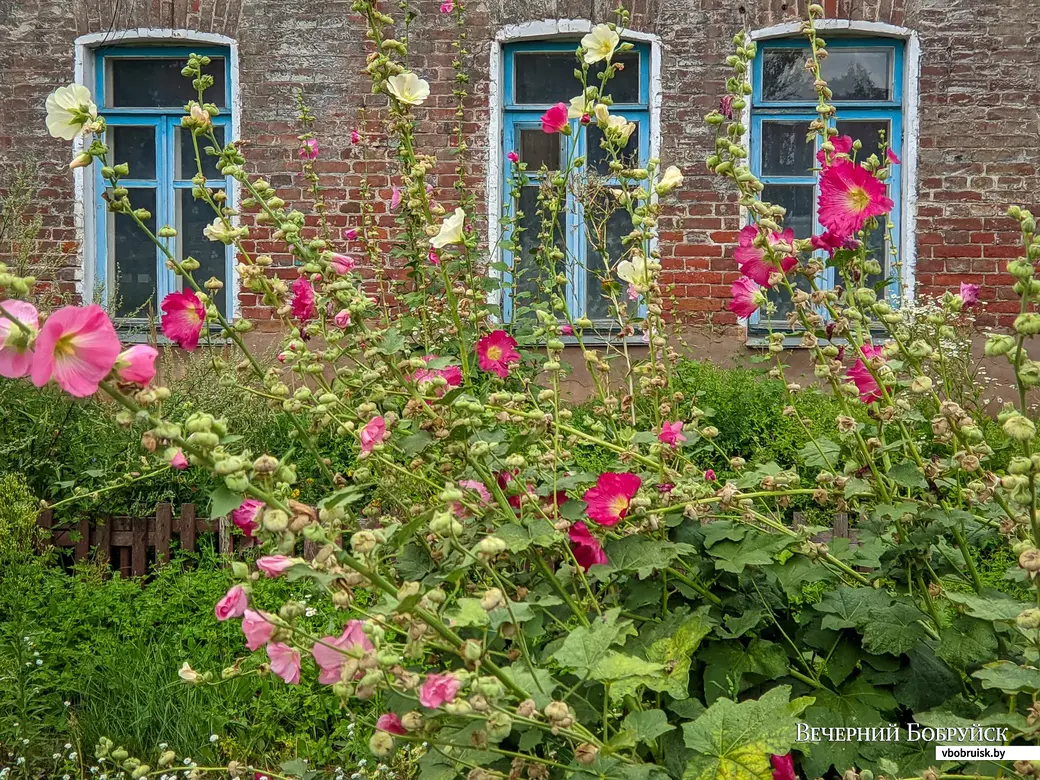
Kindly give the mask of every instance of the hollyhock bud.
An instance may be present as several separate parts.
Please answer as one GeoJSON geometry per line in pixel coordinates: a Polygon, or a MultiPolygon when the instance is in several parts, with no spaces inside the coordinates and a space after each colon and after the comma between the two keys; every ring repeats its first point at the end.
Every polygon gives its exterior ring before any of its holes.
{"type": "Polygon", "coordinates": [[[290,519],[287,513],[280,509],[268,507],[263,511],[262,520],[263,529],[271,533],[280,533],[286,530],[290,519]]]}
{"type": "Polygon", "coordinates": [[[395,741],[393,736],[385,731],[378,730],[374,732],[369,741],[369,749],[377,758],[384,758],[388,756],[393,752],[395,745],[395,741]]]}
{"type": "Polygon", "coordinates": [[[510,151],[507,155],[507,158],[510,162],[515,164],[519,162],[520,160],[518,153],[514,151],[510,151]]]}
{"type": "Polygon", "coordinates": [[[1027,312],[1016,317],[1013,325],[1016,332],[1022,335],[1037,335],[1040,331],[1040,314],[1032,312],[1027,312]]]}
{"type": "Polygon", "coordinates": [[[1030,441],[1036,436],[1036,429],[1034,423],[1026,417],[1020,414],[1013,414],[1004,422],[1003,427],[1004,431],[1012,438],[1019,441],[1030,441]]]}
{"type": "Polygon", "coordinates": [[[497,588],[490,588],[484,594],[481,600],[481,607],[484,611],[489,612],[506,606],[507,602],[505,597],[501,590],[497,588]]]}
{"type": "Polygon", "coordinates": [[[481,644],[478,640],[470,639],[466,639],[459,651],[460,656],[467,661],[472,662],[477,662],[483,655],[483,650],[481,644]]]}
{"type": "Polygon", "coordinates": [[[599,749],[598,747],[589,743],[584,743],[579,745],[575,752],[575,759],[579,764],[589,765],[593,763],[597,757],[599,749]]]}

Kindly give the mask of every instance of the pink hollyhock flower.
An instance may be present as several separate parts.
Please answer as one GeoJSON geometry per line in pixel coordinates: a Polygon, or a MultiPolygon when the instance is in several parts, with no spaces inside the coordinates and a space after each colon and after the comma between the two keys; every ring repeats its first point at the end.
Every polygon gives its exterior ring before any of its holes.
{"type": "Polygon", "coordinates": [[[461,681],[453,675],[448,673],[442,674],[432,673],[427,675],[420,689],[419,696],[420,703],[425,707],[435,709],[446,703],[452,702],[461,686],[461,681]]]}
{"type": "Polygon", "coordinates": [[[797,780],[794,769],[793,760],[793,756],[789,753],[784,755],[778,755],[774,754],[770,755],[770,760],[772,767],[772,774],[773,780],[797,780]]]}
{"type": "Polygon", "coordinates": [[[891,147],[886,150],[886,156],[888,160],[891,164],[897,165],[901,164],[901,160],[898,155],[894,152],[891,147]]]}
{"type": "Polygon", "coordinates": [[[740,277],[731,285],[731,293],[732,299],[728,308],[742,318],[747,319],[761,306],[765,299],[758,285],[752,280],[746,277],[740,277]]]}
{"type": "Polygon", "coordinates": [[[345,275],[352,271],[356,266],[356,262],[352,256],[335,253],[330,256],[329,265],[330,269],[335,273],[339,275],[345,275]]]}
{"type": "Polygon", "coordinates": [[[587,504],[586,511],[590,519],[601,525],[609,527],[615,525],[626,516],[631,501],[641,486],[641,478],[629,472],[619,473],[608,472],[600,475],[596,485],[586,491],[583,497],[587,504]]]}
{"type": "Polygon", "coordinates": [[[659,492],[663,494],[667,494],[671,492],[675,487],[673,483],[659,483],[657,486],[659,492]]]}
{"type": "Polygon", "coordinates": [[[245,636],[247,649],[253,652],[269,642],[275,631],[275,626],[267,613],[246,609],[243,616],[242,629],[245,636]]]}
{"type": "Polygon", "coordinates": [[[232,511],[231,516],[232,521],[243,533],[247,537],[253,537],[255,532],[259,526],[258,517],[264,506],[264,502],[253,498],[246,498],[238,508],[232,511]]]}
{"type": "Polygon", "coordinates": [[[832,137],[831,142],[834,147],[834,151],[830,153],[830,162],[828,162],[826,152],[821,148],[817,153],[816,158],[819,164],[824,168],[841,161],[847,161],[852,152],[853,139],[848,136],[832,137]]]}
{"type": "MultiPolygon", "coordinates": [[[[437,377],[443,377],[448,384],[444,387],[440,387],[436,388],[436,395],[439,397],[445,393],[447,387],[457,387],[461,385],[462,381],[461,369],[457,366],[452,365],[442,369],[419,368],[409,378],[416,383],[425,382],[437,377]]],[[[422,359],[428,363],[438,358],[436,355],[425,355],[422,359]]]]}
{"type": "Polygon", "coordinates": [[[345,231],[344,236],[345,240],[350,241],[356,240],[358,236],[357,229],[351,228],[345,231]]]}
{"type": "MultiPolygon", "coordinates": [[[[766,251],[753,244],[758,235],[758,229],[753,225],[747,225],[740,233],[739,244],[734,256],[741,274],[768,288],[770,275],[779,270],[786,273],[797,264],[797,258],[793,255],[786,255],[781,258],[781,269],[777,268],[766,255],[766,251]]],[[[795,239],[793,230],[789,228],[781,234],[774,232],[766,239],[771,246],[781,243],[792,246],[795,239]]]]}
{"type": "Polygon", "coordinates": [[[431,248],[428,253],[428,260],[432,265],[437,266],[440,264],[440,260],[439,255],[436,250],[431,248]]]}
{"type": "Polygon", "coordinates": [[[390,210],[396,210],[402,201],[402,191],[400,187],[394,186],[392,189],[390,204],[390,210]]]}
{"type": "Polygon", "coordinates": [[[705,471],[704,476],[705,481],[709,482],[713,482],[717,480],[716,474],[713,469],[709,469],[705,471]]]}
{"type": "Polygon", "coordinates": [[[165,297],[160,307],[164,314],[161,321],[161,327],[164,335],[187,351],[194,351],[198,344],[201,331],[205,321],[205,308],[201,301],[193,290],[171,293],[165,297]]]}
{"type": "Polygon", "coordinates": [[[313,160],[318,157],[320,149],[319,143],[315,138],[304,140],[303,144],[299,150],[299,158],[307,160],[313,160]]]}
{"type": "Polygon", "coordinates": [[[604,564],[608,563],[608,558],[599,541],[589,532],[588,528],[584,522],[578,521],[573,524],[569,530],[569,538],[572,552],[577,562],[584,571],[588,571],[591,566],[604,564]]]}
{"type": "Polygon", "coordinates": [[[248,604],[248,597],[244,589],[241,585],[235,585],[218,601],[215,607],[215,615],[219,621],[224,621],[228,619],[240,617],[244,614],[248,604]]]}
{"type": "Polygon", "coordinates": [[[809,239],[814,249],[826,251],[832,258],[836,250],[847,246],[848,240],[836,235],[830,231],[826,231],[820,235],[814,235],[809,239]]]}
{"type": "Polygon", "coordinates": [[[339,637],[326,636],[312,646],[312,655],[320,668],[319,682],[323,684],[334,684],[340,681],[344,664],[349,654],[357,656],[375,648],[364,632],[364,621],[354,619],[348,622],[339,637]]]}
{"type": "Polygon", "coordinates": [[[178,448],[169,460],[170,466],[178,470],[184,470],[189,467],[189,463],[182,450],[178,448]]]}
{"type": "Polygon", "coordinates": [[[375,446],[384,440],[386,433],[386,427],[384,418],[380,415],[371,419],[364,427],[360,433],[361,452],[366,454],[372,452],[375,446]]]}
{"type": "Polygon", "coordinates": [[[84,307],[63,307],[49,316],[36,338],[31,373],[33,383],[38,387],[43,387],[52,379],[65,391],[76,397],[86,397],[96,393],[100,382],[104,380],[114,366],[120,351],[120,342],[110,319],[99,305],[92,305],[84,307]]]}
{"type": "Polygon", "coordinates": [[[733,110],[732,106],[733,102],[733,95],[725,95],[720,100],[719,112],[727,119],[733,119],[733,110]]]}
{"type": "Polygon", "coordinates": [[[980,285],[962,282],[960,284],[960,295],[962,299],[964,307],[969,307],[975,305],[979,300],[980,285]]]}
{"type": "Polygon", "coordinates": [[[351,316],[349,310],[341,310],[335,314],[333,321],[336,326],[342,329],[348,327],[351,322],[351,316]]]}
{"type": "Polygon", "coordinates": [[[385,713],[376,720],[375,729],[398,735],[404,735],[407,733],[402,724],[400,717],[394,713],[385,713]]]}
{"type": "Polygon", "coordinates": [[[507,158],[510,162],[515,164],[519,162],[520,160],[518,153],[514,151],[507,152],[507,158]]]}
{"type": "Polygon", "coordinates": [[[568,125],[568,106],[561,102],[548,109],[541,117],[541,124],[543,132],[551,134],[563,131],[568,125]]]}
{"type": "Polygon", "coordinates": [[[351,131],[351,143],[355,145],[361,142],[361,136],[358,130],[355,129],[351,131]]]}
{"type": "Polygon", "coordinates": [[[37,334],[39,326],[39,317],[36,308],[28,302],[16,300],[9,300],[1,302],[5,312],[29,329],[28,333],[5,316],[0,315],[0,376],[12,379],[20,378],[30,374],[33,357],[33,351],[30,346],[31,339],[37,334]]]}
{"type": "Polygon", "coordinates": [[[447,14],[451,13],[454,9],[454,5],[453,0],[445,0],[440,7],[440,12],[443,14],[447,14]]]}
{"type": "MultiPolygon", "coordinates": [[[[479,499],[476,503],[481,506],[485,506],[491,503],[492,497],[488,490],[482,482],[475,480],[461,480],[458,484],[460,488],[473,491],[477,493],[479,499]]],[[[453,510],[460,516],[468,516],[468,509],[460,502],[456,502],[453,506],[453,510]]]]}
{"type": "Polygon", "coordinates": [[[279,642],[267,644],[267,654],[270,660],[271,671],[289,684],[298,684],[300,680],[301,657],[299,652],[284,643],[279,642]]]}
{"type": "Polygon", "coordinates": [[[640,293],[637,287],[633,284],[629,284],[627,288],[627,296],[629,300],[634,301],[639,301],[640,293]]]}
{"type": "Polygon", "coordinates": [[[304,277],[300,277],[291,285],[294,295],[291,306],[293,317],[302,322],[306,322],[315,317],[317,312],[315,304],[315,292],[310,281],[304,277]]]}
{"type": "Polygon", "coordinates": [[[119,354],[115,366],[116,374],[121,382],[146,385],[155,377],[155,361],[158,355],[157,350],[150,346],[141,344],[133,346],[119,354]]]}
{"type": "Polygon", "coordinates": [[[844,239],[856,233],[862,229],[867,219],[888,213],[894,206],[893,202],[886,194],[886,186],[862,166],[848,162],[839,162],[824,169],[820,177],[820,190],[818,214],[821,225],[844,239]]]}
{"type": "Polygon", "coordinates": [[[861,400],[865,403],[871,403],[880,399],[882,395],[880,388],[876,380],[863,360],[870,360],[879,356],[882,348],[866,344],[862,348],[862,357],[846,372],[846,377],[855,384],[860,395],[861,400]]]}
{"type": "Polygon", "coordinates": [[[505,330],[497,330],[479,339],[476,345],[479,369],[493,373],[502,378],[507,378],[510,364],[520,362],[520,356],[516,349],[517,343],[505,330]]]}
{"type": "Polygon", "coordinates": [[[672,422],[664,421],[660,432],[658,438],[661,443],[669,444],[673,450],[677,445],[687,440],[685,436],[681,433],[684,423],[681,421],[672,422]]]}
{"type": "Polygon", "coordinates": [[[573,328],[570,324],[566,324],[561,327],[561,334],[567,336],[573,336],[573,328]]]}
{"type": "Polygon", "coordinates": [[[257,568],[264,573],[267,578],[275,578],[281,575],[295,564],[298,560],[282,555],[261,556],[256,562],[257,568]]]}

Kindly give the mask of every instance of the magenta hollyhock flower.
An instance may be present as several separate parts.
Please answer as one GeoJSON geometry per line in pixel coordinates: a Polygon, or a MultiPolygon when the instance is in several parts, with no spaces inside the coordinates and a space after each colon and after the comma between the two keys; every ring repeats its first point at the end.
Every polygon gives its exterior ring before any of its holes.
{"type": "MultiPolygon", "coordinates": [[[[492,497],[488,490],[482,482],[475,480],[462,480],[458,482],[459,487],[465,490],[473,491],[477,493],[478,499],[476,502],[479,506],[485,506],[491,503],[492,497]]],[[[463,517],[468,516],[468,510],[461,502],[457,502],[452,506],[455,513],[463,517]]]]}
{"type": "Polygon", "coordinates": [[[182,450],[178,448],[169,460],[170,466],[178,470],[184,470],[189,467],[189,463],[182,450]]]}
{"type": "Polygon", "coordinates": [[[319,682],[323,684],[334,684],[340,681],[343,666],[349,654],[356,655],[374,649],[373,644],[364,632],[364,621],[355,619],[348,621],[339,637],[326,636],[312,646],[312,655],[320,668],[319,682]]]}
{"type": "Polygon", "coordinates": [[[407,733],[403,726],[401,719],[396,713],[385,713],[376,720],[375,729],[397,735],[404,735],[407,733]]]}
{"type": "Polygon", "coordinates": [[[720,99],[719,112],[727,119],[733,119],[733,110],[732,106],[733,102],[733,95],[725,95],[720,99]]]}
{"type": "Polygon", "coordinates": [[[901,164],[901,160],[891,147],[886,150],[886,156],[888,160],[891,164],[897,165],[901,164]]]}
{"type": "Polygon", "coordinates": [[[969,307],[975,305],[979,300],[980,285],[976,284],[960,282],[960,295],[962,299],[964,307],[969,307]]]}
{"type": "Polygon", "coordinates": [[[402,192],[401,188],[393,185],[390,203],[390,210],[396,210],[402,201],[402,192]]]}
{"type": "Polygon", "coordinates": [[[313,160],[318,157],[320,149],[319,142],[315,139],[311,138],[304,141],[299,151],[299,158],[307,160],[313,160]]]}
{"type": "Polygon", "coordinates": [[[588,517],[598,524],[609,527],[615,525],[626,516],[631,501],[641,486],[641,478],[630,472],[619,473],[607,472],[600,475],[595,486],[587,490],[583,496],[587,506],[586,510],[588,517]]]}
{"type": "Polygon", "coordinates": [[[29,345],[39,330],[39,317],[37,309],[28,302],[16,300],[8,300],[1,303],[6,313],[28,328],[28,333],[5,316],[0,315],[0,376],[12,379],[20,378],[30,374],[34,352],[29,345]]]}
{"type": "Polygon", "coordinates": [[[824,169],[820,177],[820,190],[818,216],[821,224],[828,230],[843,238],[851,236],[861,230],[868,219],[888,213],[895,204],[886,194],[886,186],[862,166],[849,162],[839,162],[824,169]]]}
{"type": "Polygon", "coordinates": [[[852,152],[853,143],[853,139],[848,136],[832,137],[831,142],[834,147],[834,151],[830,155],[830,164],[827,160],[827,155],[823,149],[818,150],[816,158],[819,164],[825,168],[832,164],[848,159],[852,152]]]}
{"type": "Polygon", "coordinates": [[[772,767],[772,774],[773,780],[798,780],[794,770],[793,757],[790,753],[783,755],[778,755],[774,754],[770,755],[770,760],[772,767]]]}
{"type": "Polygon", "coordinates": [[[271,671],[289,684],[298,684],[300,680],[301,657],[299,652],[284,643],[279,642],[267,644],[267,654],[270,660],[271,671]]]}
{"type": "Polygon", "coordinates": [[[248,604],[248,597],[242,585],[235,585],[218,601],[215,607],[215,615],[219,621],[224,621],[228,619],[240,617],[244,614],[248,604]]]}
{"type": "Polygon", "coordinates": [[[428,260],[431,264],[438,267],[440,263],[440,259],[439,255],[435,249],[431,248],[428,253],[428,260]]]}
{"type": "Polygon", "coordinates": [[[813,235],[810,239],[811,244],[815,250],[826,251],[829,256],[833,257],[835,251],[845,246],[846,240],[829,231],[826,231],[820,235],[813,235]]]}
{"type": "Polygon", "coordinates": [[[317,312],[315,304],[315,291],[310,281],[305,277],[300,277],[292,284],[293,296],[291,307],[293,317],[302,322],[306,322],[315,317],[317,312]]]}
{"type": "Polygon", "coordinates": [[[350,241],[356,240],[358,236],[357,230],[353,228],[345,230],[344,236],[345,240],[350,241]]]}
{"type": "Polygon", "coordinates": [[[454,4],[453,0],[445,0],[440,7],[440,12],[443,14],[450,14],[454,9],[454,4]]]}
{"type": "Polygon", "coordinates": [[[259,526],[258,518],[260,513],[264,506],[264,502],[254,498],[246,498],[238,508],[232,511],[231,516],[232,521],[243,533],[247,537],[253,537],[255,532],[259,526]]]}
{"type": "Polygon", "coordinates": [[[269,642],[275,631],[275,626],[270,616],[266,613],[246,609],[243,616],[242,629],[245,636],[247,649],[253,652],[269,642]]]}
{"type": "Polygon", "coordinates": [[[155,376],[155,361],[158,355],[157,350],[148,345],[141,344],[130,347],[119,355],[115,364],[116,375],[121,382],[147,385],[155,376]]]}
{"type": "Polygon", "coordinates": [[[385,440],[386,430],[385,420],[382,416],[378,416],[371,419],[361,430],[360,435],[361,452],[366,454],[372,452],[375,446],[385,440]]]}
{"type": "Polygon", "coordinates": [[[351,316],[349,310],[341,310],[334,315],[333,320],[335,326],[342,329],[349,326],[351,322],[351,316]]]}
{"type": "Polygon", "coordinates": [[[588,571],[591,566],[604,564],[608,563],[608,558],[598,539],[589,532],[588,528],[584,522],[576,521],[568,531],[571,549],[576,561],[584,571],[588,571]]]}
{"type": "MultiPolygon", "coordinates": [[[[442,369],[419,368],[408,378],[417,383],[425,382],[438,377],[443,377],[448,385],[435,388],[435,394],[439,397],[443,396],[448,387],[459,387],[463,381],[460,367],[452,365],[442,369]]],[[[438,358],[438,355],[425,355],[422,359],[428,363],[438,358]]]]}
{"type": "Polygon", "coordinates": [[[190,352],[196,349],[205,320],[205,307],[194,291],[190,290],[171,293],[165,297],[160,307],[164,315],[160,321],[163,334],[182,348],[190,352]]]}
{"type": "Polygon", "coordinates": [[[568,125],[568,106],[561,102],[548,109],[541,117],[541,124],[543,132],[551,134],[563,131],[568,125]]]}
{"type": "Polygon", "coordinates": [[[658,440],[662,443],[669,444],[672,449],[676,449],[677,445],[687,440],[685,436],[681,433],[684,423],[680,421],[673,422],[663,421],[662,428],[658,436],[658,440]]]}
{"type": "Polygon", "coordinates": [[[759,287],[753,280],[742,276],[731,285],[731,300],[728,309],[742,318],[747,319],[764,303],[764,298],[759,287]]]}
{"type": "Polygon", "coordinates": [[[43,387],[52,379],[65,391],[75,397],[87,397],[97,392],[100,382],[104,380],[114,366],[120,351],[120,342],[110,319],[99,305],[92,305],[84,307],[64,307],[50,315],[37,336],[31,370],[32,381],[38,387],[43,387]]]}
{"type": "Polygon", "coordinates": [[[659,483],[657,486],[658,491],[663,494],[667,494],[671,492],[675,487],[673,483],[659,483]]]}
{"type": "Polygon", "coordinates": [[[706,482],[714,482],[717,478],[716,474],[713,469],[707,469],[704,474],[704,478],[706,482]]]}
{"type": "Polygon", "coordinates": [[[447,673],[442,674],[430,673],[425,679],[419,691],[419,700],[424,707],[435,709],[446,703],[453,702],[462,682],[455,676],[447,673]]]}
{"type": "Polygon", "coordinates": [[[518,153],[514,151],[507,152],[507,158],[510,162],[515,164],[519,162],[520,160],[518,153]]]}
{"type": "MultiPolygon", "coordinates": [[[[758,229],[753,225],[747,225],[740,233],[739,244],[734,256],[741,273],[766,288],[770,287],[769,278],[772,273],[781,270],[786,273],[797,264],[797,258],[791,254],[781,257],[781,269],[777,268],[766,255],[766,251],[753,244],[758,235],[758,229]]],[[[774,232],[766,239],[771,246],[781,243],[792,246],[795,239],[793,230],[789,228],[781,234],[774,232]]]]}
{"type": "Polygon", "coordinates": [[[561,334],[565,336],[573,336],[573,328],[570,324],[566,324],[561,326],[561,334]]]}
{"type": "Polygon", "coordinates": [[[361,142],[361,136],[358,130],[356,129],[351,131],[351,143],[355,145],[361,142]]]}
{"type": "Polygon", "coordinates": [[[510,364],[520,362],[520,355],[516,350],[517,342],[505,330],[497,330],[478,340],[476,348],[479,366],[481,370],[493,373],[503,379],[507,377],[510,364]]]}
{"type": "Polygon", "coordinates": [[[879,356],[882,350],[866,343],[862,348],[862,358],[858,359],[852,367],[846,372],[846,377],[855,384],[863,402],[868,404],[881,399],[882,395],[880,388],[876,380],[863,360],[870,360],[879,356]]]}
{"type": "Polygon", "coordinates": [[[329,265],[330,269],[335,273],[339,275],[345,275],[352,271],[356,266],[356,262],[351,256],[342,254],[335,253],[330,256],[329,265]]]}
{"type": "Polygon", "coordinates": [[[276,578],[297,563],[297,559],[282,555],[261,556],[256,562],[257,567],[267,578],[276,578]]]}

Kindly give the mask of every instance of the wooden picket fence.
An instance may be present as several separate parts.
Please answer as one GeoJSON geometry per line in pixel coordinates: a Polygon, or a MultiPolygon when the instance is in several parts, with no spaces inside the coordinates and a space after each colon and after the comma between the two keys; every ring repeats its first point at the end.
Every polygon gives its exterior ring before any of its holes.
{"type": "Polygon", "coordinates": [[[96,518],[83,517],[72,527],[55,528],[52,510],[43,510],[38,517],[38,524],[49,536],[49,543],[60,548],[72,548],[74,561],[86,560],[95,549],[98,556],[106,559],[125,576],[143,576],[149,573],[150,563],[156,565],[170,561],[171,542],[176,538],[181,549],[196,552],[201,536],[212,533],[216,550],[223,554],[231,555],[235,550],[253,547],[255,539],[231,533],[232,525],[229,517],[210,519],[197,518],[195,504],[181,504],[179,515],[175,515],[171,503],[159,503],[152,517],[136,517],[117,516],[96,518]]]}

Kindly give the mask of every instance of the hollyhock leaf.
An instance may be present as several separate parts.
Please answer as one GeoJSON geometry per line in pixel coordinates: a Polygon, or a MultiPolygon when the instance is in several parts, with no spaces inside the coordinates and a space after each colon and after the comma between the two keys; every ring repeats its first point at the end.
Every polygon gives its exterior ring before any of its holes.
{"type": "Polygon", "coordinates": [[[927,489],[928,484],[920,470],[915,464],[909,461],[905,461],[894,465],[885,472],[886,477],[903,487],[912,488],[927,489]]]}
{"type": "Polygon", "coordinates": [[[673,699],[682,700],[689,697],[689,674],[693,656],[697,651],[703,639],[712,632],[713,626],[704,616],[697,614],[682,622],[670,635],[653,642],[647,651],[647,658],[652,661],[664,665],[667,671],[663,679],[650,681],[647,686],[654,691],[668,693],[673,699]]]}
{"type": "Polygon", "coordinates": [[[764,532],[752,534],[739,542],[723,541],[712,546],[708,552],[715,560],[715,566],[717,570],[740,574],[749,566],[758,566],[773,563],[775,554],[792,543],[792,538],[764,532]]]}
{"type": "Polygon", "coordinates": [[[821,601],[811,607],[816,611],[825,615],[821,625],[826,629],[859,628],[868,622],[872,611],[883,611],[891,605],[892,599],[885,591],[868,588],[852,588],[844,586],[825,594],[821,601]]]}
{"type": "Polygon", "coordinates": [[[860,496],[869,496],[873,495],[873,489],[870,483],[863,479],[854,477],[849,479],[845,486],[844,497],[849,498],[860,496]]]}
{"type": "Polygon", "coordinates": [[[1001,621],[1014,622],[1024,605],[1008,595],[992,589],[984,589],[980,595],[948,591],[943,594],[948,600],[961,607],[967,615],[987,621],[1001,621]]]}
{"type": "Polygon", "coordinates": [[[615,572],[630,571],[635,573],[639,579],[645,579],[655,571],[666,567],[679,556],[693,554],[696,550],[690,545],[660,541],[637,535],[611,541],[605,546],[609,562],[610,571],[615,572]]]}
{"type": "Polygon", "coordinates": [[[540,710],[549,703],[552,694],[558,686],[548,670],[536,667],[535,673],[538,677],[532,676],[531,670],[524,664],[518,663],[502,669],[515,684],[526,692],[535,702],[540,710]]]}
{"type": "Polygon", "coordinates": [[[222,517],[228,515],[233,511],[241,506],[245,498],[244,494],[231,491],[226,486],[222,485],[214,489],[210,494],[209,516],[212,518],[222,517]]]}
{"type": "Polygon", "coordinates": [[[648,744],[652,744],[662,735],[676,728],[676,726],[669,724],[667,715],[662,709],[653,709],[636,712],[632,712],[627,715],[622,726],[631,733],[636,741],[648,744]]]}
{"type": "Polygon", "coordinates": [[[790,664],[783,646],[768,640],[755,638],[746,647],[741,641],[729,641],[712,643],[697,656],[706,664],[703,674],[706,701],[711,702],[729,691],[733,680],[739,686],[738,690],[742,691],[763,680],[774,680],[786,676],[790,664]]]}
{"type": "Polygon", "coordinates": [[[489,624],[489,614],[482,608],[480,599],[472,598],[460,598],[457,603],[456,608],[446,613],[449,625],[455,628],[461,628],[473,626],[484,626],[489,624]]]}
{"type": "Polygon", "coordinates": [[[432,436],[425,430],[420,430],[415,433],[405,437],[397,443],[405,455],[414,456],[428,448],[433,442],[432,436]]]}
{"type": "Polygon", "coordinates": [[[888,653],[894,655],[899,655],[906,652],[928,636],[920,622],[926,616],[916,607],[903,603],[897,603],[884,609],[873,609],[870,613],[870,618],[863,627],[863,647],[869,652],[876,654],[888,653]]]}
{"type": "Polygon", "coordinates": [[[839,689],[837,694],[824,689],[814,694],[817,700],[806,712],[806,721],[812,723],[817,720],[824,724],[830,716],[838,718],[836,724],[840,722],[861,725],[881,722],[882,718],[881,713],[896,709],[900,704],[892,694],[887,690],[876,687],[860,675],[839,689]]]}
{"type": "Polygon", "coordinates": [[[646,687],[650,680],[663,677],[664,666],[633,656],[614,651],[609,651],[603,655],[590,671],[589,677],[599,681],[612,683],[610,690],[611,700],[619,701],[630,695],[635,695],[642,688],[646,687]]]}
{"type": "Polygon", "coordinates": [[[769,755],[789,753],[797,738],[797,715],[814,702],[810,696],[789,702],[790,686],[779,686],[763,694],[762,698],[737,703],[725,698],[717,700],[697,721],[683,724],[684,743],[694,754],[683,773],[683,780],[772,780],[772,771],[769,755]]]}
{"type": "Polygon", "coordinates": [[[827,438],[820,436],[799,449],[798,454],[803,464],[811,468],[833,468],[838,461],[841,453],[841,446],[827,438]]]}
{"type": "Polygon", "coordinates": [[[728,615],[724,618],[725,628],[720,627],[715,630],[719,635],[727,639],[738,639],[759,624],[766,613],[761,609],[756,607],[747,609],[736,615],[728,615]]]}
{"type": "MultiPolygon", "coordinates": [[[[495,536],[503,540],[506,544],[508,550],[512,552],[521,552],[532,545],[540,547],[547,547],[552,545],[560,538],[561,534],[555,531],[545,523],[537,523],[534,529],[517,523],[509,523],[495,530],[495,536]]],[[[566,508],[570,502],[561,508],[566,508]]]]}
{"type": "Polygon", "coordinates": [[[747,530],[746,526],[726,520],[711,523],[705,527],[703,533],[704,547],[708,548],[722,540],[738,541],[742,540],[747,534],[747,530]]]}
{"type": "Polygon", "coordinates": [[[581,626],[567,634],[561,646],[554,652],[552,657],[565,667],[571,669],[585,677],[595,666],[604,653],[613,645],[621,642],[625,637],[636,633],[629,620],[617,621],[621,610],[616,607],[593,620],[590,626],[581,626]]]}
{"type": "Polygon", "coordinates": [[[396,569],[401,577],[409,581],[419,581],[436,569],[436,565],[426,550],[418,544],[408,543],[402,547],[396,558],[396,569]]]}
{"type": "Polygon", "coordinates": [[[506,623],[522,624],[532,620],[536,617],[534,610],[531,604],[527,602],[516,602],[510,601],[510,609],[504,607],[492,610],[488,615],[490,620],[489,626],[492,630],[496,630],[506,623]]]}

